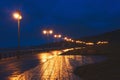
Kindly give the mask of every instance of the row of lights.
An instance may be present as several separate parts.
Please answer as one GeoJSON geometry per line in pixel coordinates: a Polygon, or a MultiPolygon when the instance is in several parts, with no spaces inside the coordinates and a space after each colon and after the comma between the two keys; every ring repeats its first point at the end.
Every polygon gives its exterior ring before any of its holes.
{"type": "MultiPolygon", "coordinates": [[[[53,34],[53,30],[43,30],[43,34],[48,36],[53,34]]],[[[52,37],[57,38],[61,38],[63,36],[60,34],[54,34],[54,36],[52,37]]]]}
{"type": "MultiPolygon", "coordinates": [[[[97,44],[97,45],[104,44],[108,44],[108,41],[98,41],[97,43],[91,42],[86,42],[78,40],[74,40],[70,38],[66,37],[62,37],[62,35],[60,34],[54,34],[54,38],[60,38],[68,42],[74,42],[78,44],[79,44],[92,45],[90,46],[97,44]]],[[[53,30],[43,30],[43,34],[48,35],[52,35],[53,34],[53,30]]]]}
{"type": "MultiPolygon", "coordinates": [[[[92,46],[93,45],[98,44],[96,45],[103,44],[108,44],[108,41],[99,41],[96,43],[90,42],[86,42],[78,40],[74,40],[70,38],[66,37],[62,37],[62,35],[60,34],[54,34],[54,36],[52,37],[56,38],[60,38],[68,42],[73,42],[79,44],[83,44],[92,46]]],[[[53,34],[53,30],[43,30],[43,34],[46,35],[52,35],[53,34]]]]}

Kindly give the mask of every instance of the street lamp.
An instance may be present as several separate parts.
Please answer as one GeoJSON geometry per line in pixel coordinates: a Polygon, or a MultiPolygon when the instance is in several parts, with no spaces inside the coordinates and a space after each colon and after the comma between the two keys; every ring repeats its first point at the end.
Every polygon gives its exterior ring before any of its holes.
{"type": "Polygon", "coordinates": [[[47,35],[47,39],[49,42],[49,37],[48,39],[49,35],[52,35],[53,34],[53,30],[49,29],[51,30],[47,29],[45,30],[44,30],[41,32],[45,35],[47,35]]]}
{"type": "Polygon", "coordinates": [[[16,20],[17,18],[18,24],[18,49],[20,49],[20,21],[22,18],[20,11],[16,11],[18,12],[13,13],[13,16],[16,20]]]}
{"type": "Polygon", "coordinates": [[[46,36],[53,34],[53,30],[43,30],[43,34],[48,35],[46,36]]]}
{"type": "Polygon", "coordinates": [[[61,38],[63,36],[59,34],[58,35],[54,35],[54,38],[61,38]]]}
{"type": "Polygon", "coordinates": [[[63,36],[59,34],[55,34],[54,37],[55,38],[57,39],[58,42],[58,38],[59,39],[63,36]]]}

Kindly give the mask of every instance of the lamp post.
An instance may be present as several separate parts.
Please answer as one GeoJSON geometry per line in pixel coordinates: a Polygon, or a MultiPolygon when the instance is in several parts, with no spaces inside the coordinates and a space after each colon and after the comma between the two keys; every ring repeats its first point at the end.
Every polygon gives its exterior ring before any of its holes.
{"type": "Polygon", "coordinates": [[[53,34],[53,30],[43,30],[43,34],[49,36],[49,35],[53,34]]]}
{"type": "Polygon", "coordinates": [[[60,43],[60,39],[62,39],[62,35],[60,34],[56,34],[55,33],[54,38],[56,38],[55,44],[57,44],[56,47],[58,45],[59,46],[58,49],[63,48],[63,45],[61,41],[60,43]]]}
{"type": "Polygon", "coordinates": [[[18,12],[13,13],[13,17],[19,22],[17,22],[18,24],[18,49],[20,49],[20,21],[22,18],[20,11],[16,11],[18,12]]]}
{"type": "MultiPolygon", "coordinates": [[[[53,30],[43,30],[43,34],[46,35],[47,35],[47,37],[50,37],[48,36],[53,34],[53,30]]],[[[49,38],[47,38],[47,39],[48,39],[49,38]]]]}
{"type": "Polygon", "coordinates": [[[54,37],[54,38],[58,39],[56,40],[59,41],[57,40],[63,36],[59,34],[55,34],[54,37]]]}

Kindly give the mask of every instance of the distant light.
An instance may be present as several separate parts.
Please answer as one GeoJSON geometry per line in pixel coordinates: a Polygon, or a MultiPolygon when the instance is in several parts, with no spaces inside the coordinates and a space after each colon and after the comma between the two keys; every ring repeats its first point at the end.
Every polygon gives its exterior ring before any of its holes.
{"type": "Polygon", "coordinates": [[[99,44],[97,45],[102,44],[108,44],[110,42],[106,41],[99,41],[95,44],[99,44]]]}
{"type": "Polygon", "coordinates": [[[58,35],[54,35],[55,39],[57,36],[58,35]]]}
{"type": "Polygon", "coordinates": [[[59,34],[58,35],[54,35],[55,38],[61,38],[63,36],[59,34]]]}
{"type": "Polygon", "coordinates": [[[70,40],[73,42],[74,42],[74,40],[70,40]]]}
{"type": "Polygon", "coordinates": [[[92,42],[87,42],[86,45],[94,45],[94,43],[92,42]]]}
{"type": "Polygon", "coordinates": [[[64,40],[67,40],[67,37],[64,37],[64,40]]]}
{"type": "Polygon", "coordinates": [[[52,34],[53,32],[54,31],[50,30],[49,33],[52,34]]]}
{"type": "Polygon", "coordinates": [[[49,35],[53,33],[53,30],[43,30],[43,34],[45,34],[49,35]]]}
{"type": "Polygon", "coordinates": [[[62,37],[59,33],[58,37],[61,38],[62,37]]]}
{"type": "Polygon", "coordinates": [[[47,31],[45,30],[44,29],[43,34],[47,34],[47,31]]]}

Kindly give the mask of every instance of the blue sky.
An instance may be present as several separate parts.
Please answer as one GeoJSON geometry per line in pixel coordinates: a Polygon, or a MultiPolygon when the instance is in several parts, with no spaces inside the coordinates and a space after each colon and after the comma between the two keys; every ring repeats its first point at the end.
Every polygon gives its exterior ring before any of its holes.
{"type": "MultiPolygon", "coordinates": [[[[118,0],[1,0],[0,3],[0,47],[17,47],[17,22],[14,18],[13,20],[12,14],[13,12],[19,9],[21,11],[23,18],[21,21],[21,46],[26,46],[39,45],[45,43],[46,43],[46,37],[42,35],[41,30],[47,27],[51,28],[55,30],[55,32],[60,33],[64,35],[67,35],[73,38],[79,38],[85,36],[97,35],[102,33],[107,32],[118,29],[120,29],[120,1],[118,0]]],[[[51,41],[53,40],[51,39],[50,39],[51,41]]]]}

